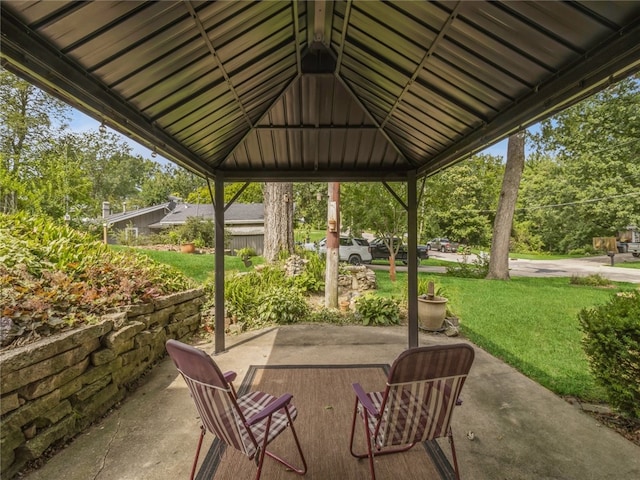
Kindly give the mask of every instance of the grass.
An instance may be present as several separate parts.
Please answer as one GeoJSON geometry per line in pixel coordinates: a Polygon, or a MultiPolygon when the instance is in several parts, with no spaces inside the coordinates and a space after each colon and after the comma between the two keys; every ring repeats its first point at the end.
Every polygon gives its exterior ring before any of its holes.
{"type": "Polygon", "coordinates": [[[640,260],[636,261],[622,262],[616,262],[614,266],[616,267],[627,268],[636,269],[640,269],[640,260]]]}
{"type": "MultiPolygon", "coordinates": [[[[616,290],[594,287],[569,285],[569,278],[534,278],[516,277],[508,281],[493,281],[481,279],[466,279],[434,274],[419,274],[433,280],[437,286],[442,286],[450,300],[450,308],[459,317],[463,334],[476,344],[517,369],[530,378],[560,395],[573,395],[589,401],[605,401],[605,393],[595,382],[589,371],[587,359],[581,345],[582,333],[578,325],[577,313],[583,308],[605,303],[616,290]]],[[[389,281],[386,272],[376,272],[380,294],[400,298],[406,298],[406,274],[399,272],[396,284],[389,281]]],[[[627,288],[625,284],[618,285],[627,288]]]]}
{"type": "MultiPolygon", "coordinates": [[[[146,255],[159,263],[167,264],[173,266],[187,276],[193,279],[198,283],[202,283],[209,278],[213,277],[215,258],[213,254],[189,254],[173,251],[167,251],[149,250],[140,248],[135,250],[146,255]]],[[[253,267],[245,267],[243,262],[239,257],[226,255],[225,258],[225,271],[248,271],[253,267]]],[[[264,263],[263,257],[254,257],[251,259],[253,265],[264,263]]],[[[125,247],[112,247],[115,248],[127,248],[125,247]]]]}
{"type": "MultiPolygon", "coordinates": [[[[508,281],[457,278],[433,273],[419,273],[420,277],[427,277],[444,289],[452,311],[459,317],[463,335],[493,355],[500,358],[530,378],[560,395],[573,395],[589,401],[605,401],[604,391],[597,386],[589,371],[587,359],[581,345],[582,334],[578,324],[577,313],[583,308],[605,303],[617,289],[570,285],[569,278],[537,278],[515,277],[508,281]]],[[[175,252],[142,251],[157,261],[174,266],[201,283],[213,272],[213,255],[189,255],[175,252]]],[[[406,272],[397,272],[397,282],[391,282],[387,271],[376,271],[379,295],[406,300],[406,272]]],[[[239,258],[226,256],[224,265],[227,270],[247,271],[239,258]]],[[[253,258],[254,264],[263,263],[262,257],[253,258]]],[[[634,288],[636,285],[616,284],[622,288],[634,288]]]]}

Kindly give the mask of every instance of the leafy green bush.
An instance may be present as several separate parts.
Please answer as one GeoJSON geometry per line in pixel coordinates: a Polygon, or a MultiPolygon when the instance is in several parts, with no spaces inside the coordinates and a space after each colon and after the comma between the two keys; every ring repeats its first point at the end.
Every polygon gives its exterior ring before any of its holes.
{"type": "Polygon", "coordinates": [[[598,286],[607,286],[612,283],[607,279],[598,274],[591,274],[586,276],[572,275],[570,280],[570,284],[575,285],[598,286]]]}
{"type": "Polygon", "coordinates": [[[14,215],[0,214],[0,295],[1,315],[6,326],[2,340],[3,345],[18,340],[22,342],[41,336],[83,323],[88,323],[111,309],[128,304],[148,303],[155,297],[195,287],[192,282],[175,269],[155,263],[146,256],[130,250],[114,251],[87,234],[79,232],[66,225],[56,223],[47,217],[30,217],[22,213],[14,215]]]}
{"type": "Polygon", "coordinates": [[[356,322],[354,313],[350,311],[342,312],[334,308],[327,308],[323,307],[318,310],[311,312],[308,317],[308,322],[336,324],[352,324],[356,322]]]}
{"type": "Polygon", "coordinates": [[[640,291],[615,294],[607,304],[588,309],[581,310],[578,315],[581,328],[584,333],[583,346],[590,363],[590,369],[597,381],[606,389],[611,405],[626,415],[640,419],[640,291]]]}
{"type": "Polygon", "coordinates": [[[261,293],[257,299],[257,304],[256,319],[259,325],[266,325],[271,323],[282,324],[290,324],[298,322],[305,319],[309,312],[309,308],[302,292],[297,289],[284,286],[277,286],[261,293]]]}
{"type": "MultiPolygon", "coordinates": [[[[194,243],[199,247],[215,247],[215,223],[210,219],[204,219],[200,217],[187,217],[185,223],[173,229],[169,232],[168,236],[174,244],[185,243],[194,243]]],[[[225,248],[228,248],[231,242],[231,234],[226,228],[224,231],[224,242],[225,248]]]]}
{"type": "Polygon", "coordinates": [[[400,310],[398,301],[388,298],[382,297],[369,293],[356,299],[356,318],[361,319],[364,325],[394,325],[400,323],[400,310]]]}
{"type": "Polygon", "coordinates": [[[466,278],[484,278],[488,274],[489,268],[489,256],[485,254],[478,254],[475,259],[470,262],[468,260],[468,255],[463,255],[463,260],[456,263],[455,265],[447,266],[446,271],[447,275],[466,278]]]}
{"type": "Polygon", "coordinates": [[[234,274],[225,280],[225,303],[227,310],[226,314],[230,317],[235,316],[238,321],[246,322],[249,328],[261,326],[257,324],[257,312],[261,296],[264,294],[281,287],[290,287],[291,281],[287,279],[283,270],[277,265],[265,265],[259,270],[255,270],[248,272],[234,274]]]}
{"type": "Polygon", "coordinates": [[[243,247],[245,248],[238,249],[235,253],[237,257],[243,258],[247,258],[252,257],[257,255],[257,254],[254,248],[250,247],[243,247]]]}

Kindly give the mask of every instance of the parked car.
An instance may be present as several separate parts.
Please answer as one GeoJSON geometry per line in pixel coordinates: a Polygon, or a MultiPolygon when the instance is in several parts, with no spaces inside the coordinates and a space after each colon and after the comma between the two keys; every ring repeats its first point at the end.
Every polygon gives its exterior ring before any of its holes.
{"type": "MultiPolygon", "coordinates": [[[[372,257],[369,251],[369,241],[363,238],[354,238],[346,236],[340,236],[339,255],[339,260],[355,265],[366,264],[371,263],[372,257]]],[[[318,242],[318,252],[322,255],[326,255],[326,238],[325,238],[318,242]]]]}
{"type": "Polygon", "coordinates": [[[435,238],[427,242],[427,249],[432,250],[443,252],[456,252],[458,248],[459,244],[456,242],[452,242],[447,238],[435,238]]]}
{"type": "MultiPolygon", "coordinates": [[[[383,239],[378,238],[371,241],[369,247],[369,251],[371,254],[373,260],[381,259],[388,260],[390,256],[389,248],[388,248],[383,239]]],[[[398,251],[395,256],[395,260],[406,264],[408,260],[408,255],[406,245],[402,244],[398,249],[398,251]]],[[[417,255],[419,260],[427,259],[429,258],[427,246],[425,245],[418,245],[417,250],[417,255]]],[[[394,244],[399,241],[399,239],[394,239],[394,244]]]]}

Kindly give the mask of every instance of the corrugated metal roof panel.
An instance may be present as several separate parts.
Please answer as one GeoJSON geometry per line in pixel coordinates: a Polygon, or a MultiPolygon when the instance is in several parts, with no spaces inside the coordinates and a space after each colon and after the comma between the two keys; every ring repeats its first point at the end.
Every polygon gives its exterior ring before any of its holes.
{"type": "Polygon", "coordinates": [[[1,3],[3,65],[100,120],[196,172],[211,176],[223,171],[226,178],[388,178],[389,174],[431,173],[631,73],[640,70],[640,1],[531,2],[491,1],[466,2],[362,1],[307,2],[299,0],[272,2],[235,1],[29,2],[6,0],[1,3]]]}

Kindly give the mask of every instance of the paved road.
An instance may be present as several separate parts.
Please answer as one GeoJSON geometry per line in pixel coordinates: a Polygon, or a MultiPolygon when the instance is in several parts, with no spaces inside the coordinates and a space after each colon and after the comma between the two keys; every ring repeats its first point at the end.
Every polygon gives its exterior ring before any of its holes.
{"type": "MultiPolygon", "coordinates": [[[[626,254],[617,254],[614,258],[614,266],[611,266],[611,259],[606,256],[597,256],[585,258],[554,260],[537,260],[511,259],[509,264],[511,276],[540,277],[569,277],[573,275],[586,276],[590,274],[598,274],[610,280],[634,283],[640,283],[640,269],[623,268],[615,266],[620,263],[636,260],[628,253],[626,254]]],[[[430,257],[454,262],[462,261],[463,256],[451,253],[430,252],[430,257]]],[[[420,266],[419,271],[445,272],[445,267],[436,267],[420,266]]],[[[378,265],[372,265],[374,269],[385,269],[389,267],[378,265]]],[[[398,271],[406,271],[406,267],[398,266],[398,271]]]]}

